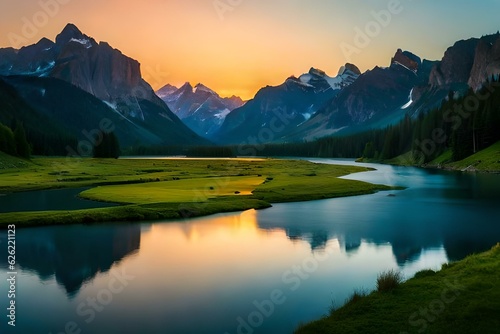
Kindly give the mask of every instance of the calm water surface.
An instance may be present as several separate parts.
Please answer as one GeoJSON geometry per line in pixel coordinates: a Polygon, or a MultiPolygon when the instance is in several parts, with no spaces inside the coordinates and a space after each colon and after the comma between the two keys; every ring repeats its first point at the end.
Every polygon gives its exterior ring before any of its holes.
{"type": "MultiPolygon", "coordinates": [[[[291,333],[299,323],[315,319],[327,313],[331,305],[340,306],[354,289],[373,290],[378,272],[393,268],[401,270],[407,278],[423,268],[438,269],[444,263],[462,258],[470,253],[486,250],[500,240],[500,175],[473,175],[369,164],[379,170],[345,177],[377,183],[406,186],[407,190],[384,192],[371,195],[298,203],[277,204],[271,209],[213,216],[182,221],[135,224],[107,224],[95,226],[71,226],[19,229],[16,238],[18,268],[16,297],[17,319],[15,332],[8,325],[2,310],[0,333],[71,333],[79,330],[83,333],[221,333],[291,333]]],[[[3,283],[0,288],[0,310],[7,309],[7,286],[3,283]]],[[[7,277],[7,255],[0,257],[0,278],[7,277]]],[[[317,160],[323,163],[352,164],[352,161],[317,160]]],[[[6,233],[1,231],[0,241],[5,253],[6,233]]],[[[416,310],[408,310],[409,316],[416,310]]]]}
{"type": "Polygon", "coordinates": [[[75,210],[107,207],[116,206],[119,204],[101,202],[82,199],[78,197],[78,194],[90,188],[73,188],[69,189],[44,190],[5,194],[0,194],[0,213],[30,211],[68,210],[75,210]]]}

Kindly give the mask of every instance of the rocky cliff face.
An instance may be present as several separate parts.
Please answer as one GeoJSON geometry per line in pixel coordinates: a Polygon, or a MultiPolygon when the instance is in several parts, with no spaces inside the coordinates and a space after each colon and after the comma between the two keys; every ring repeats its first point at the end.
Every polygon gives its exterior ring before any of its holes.
{"type": "Polygon", "coordinates": [[[242,106],[243,106],[245,102],[239,97],[234,95],[228,98],[223,98],[223,100],[228,107],[228,109],[233,110],[242,106]]]}
{"type": "Polygon", "coordinates": [[[300,140],[310,140],[334,134],[340,131],[347,131],[354,128],[358,128],[374,122],[380,122],[382,127],[387,124],[386,119],[398,120],[399,115],[404,115],[403,111],[394,116],[396,112],[408,103],[411,89],[419,83],[427,80],[428,74],[422,68],[420,58],[409,52],[397,50],[388,68],[377,67],[360,75],[354,82],[343,90],[325,106],[304,123],[299,125],[295,131],[288,135],[287,139],[295,141],[300,140]]]}
{"type": "Polygon", "coordinates": [[[41,39],[38,43],[17,50],[11,49],[1,49],[0,54],[0,75],[25,75],[46,76],[61,79],[74,85],[113,105],[126,105],[127,113],[144,118],[136,99],[144,99],[152,102],[160,106],[162,104],[155,94],[152,88],[142,79],[140,65],[137,61],[124,55],[118,50],[113,48],[106,42],[97,43],[94,39],[84,34],[74,24],[68,24],[56,38],[55,43],[45,38],[41,39]]]}
{"type": "Polygon", "coordinates": [[[176,91],[178,90],[178,88],[172,85],[168,84],[158,90],[156,93],[161,99],[167,98],[171,95],[176,91]]]}
{"type": "Polygon", "coordinates": [[[57,56],[54,67],[50,72],[50,76],[64,80],[92,94],[102,100],[115,104],[125,103],[134,113],[144,117],[136,105],[134,98],[149,100],[157,103],[153,89],[142,79],[139,62],[124,55],[118,50],[113,48],[106,42],[98,43],[93,39],[82,33],[75,26],[70,24],[57,36],[55,46],[57,56]]]}
{"type": "MultiPolygon", "coordinates": [[[[127,138],[126,126],[116,131],[121,134],[119,141],[149,144],[180,144],[207,143],[199,137],[181,122],[169,109],[167,105],[155,94],[151,86],[142,79],[139,62],[122,54],[119,50],[113,48],[106,42],[97,42],[92,38],[84,34],[74,24],[68,24],[56,38],[55,43],[43,37],[38,43],[19,49],[0,49],[0,75],[15,75],[28,78],[22,84],[16,87],[35,107],[44,105],[47,101],[46,97],[36,101],[25,92],[40,84],[37,80],[30,82],[29,78],[57,79],[70,84],[74,87],[92,95],[106,104],[106,108],[94,108],[100,111],[107,109],[125,122],[134,126],[141,133],[129,132],[134,138],[127,138]]],[[[82,111],[76,107],[71,110],[62,110],[71,115],[64,123],[68,128],[75,129],[75,122],[71,119],[78,119],[82,111]]],[[[63,108],[66,97],[61,96],[59,100],[50,101],[50,108],[63,108]]],[[[51,80],[41,83],[52,88],[59,85],[51,80]]],[[[71,90],[71,95],[78,99],[83,99],[82,95],[71,90]]],[[[42,87],[40,90],[49,92],[49,88],[42,87]]]]}
{"type": "Polygon", "coordinates": [[[291,76],[282,84],[274,87],[268,86],[260,90],[253,99],[247,102],[244,106],[233,111],[228,115],[219,132],[214,136],[214,140],[224,143],[230,143],[235,144],[248,143],[253,140],[261,143],[266,141],[273,142],[282,141],[288,133],[292,132],[301,124],[309,119],[329,101],[356,80],[360,73],[358,68],[351,64],[347,64],[339,70],[339,74],[335,77],[330,77],[323,71],[313,68],[299,77],[291,76]]]}
{"type": "Polygon", "coordinates": [[[470,87],[477,91],[491,76],[497,76],[500,72],[500,34],[496,34],[456,42],[453,46],[447,49],[441,61],[435,62],[428,62],[424,61],[422,66],[431,67],[428,83],[418,85],[412,90],[413,110],[413,115],[420,112],[438,107],[451,90],[459,95],[464,94],[470,87]]]}
{"type": "Polygon", "coordinates": [[[485,81],[493,76],[498,76],[500,73],[500,35],[498,34],[492,39],[481,39],[478,43],[475,52],[475,56],[468,83],[474,90],[479,90],[485,81]]]}
{"type": "Polygon", "coordinates": [[[395,55],[391,60],[391,64],[393,64],[397,63],[404,66],[412,71],[417,72],[421,64],[421,59],[412,54],[408,52],[404,52],[400,49],[398,49],[395,55]]]}
{"type": "Polygon", "coordinates": [[[0,75],[34,75],[46,73],[52,69],[55,64],[56,53],[54,48],[55,43],[43,37],[38,43],[24,47],[18,50],[12,48],[0,49],[0,75]]]}
{"type": "Polygon", "coordinates": [[[458,41],[446,51],[441,61],[432,71],[429,80],[429,84],[434,87],[441,87],[453,84],[467,84],[477,90],[488,77],[498,72],[500,53],[500,49],[499,34],[466,40],[458,41]]]}
{"type": "Polygon", "coordinates": [[[341,67],[341,71],[342,73],[339,72],[339,74],[344,74],[346,70],[349,71],[358,76],[362,74],[358,67],[355,65],[350,63],[346,63],[342,69],[341,67]]]}
{"type": "Polygon", "coordinates": [[[430,85],[436,87],[443,86],[455,83],[467,83],[469,79],[474,61],[475,51],[478,43],[478,39],[471,39],[457,42],[451,47],[447,49],[441,61],[431,72],[429,80],[430,85]]]}

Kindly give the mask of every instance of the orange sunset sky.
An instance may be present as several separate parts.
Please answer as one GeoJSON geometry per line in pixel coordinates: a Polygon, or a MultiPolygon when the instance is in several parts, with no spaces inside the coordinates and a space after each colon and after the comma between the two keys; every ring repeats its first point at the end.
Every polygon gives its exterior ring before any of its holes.
{"type": "Polygon", "coordinates": [[[53,40],[68,22],[76,24],[82,32],[100,41],[106,41],[127,55],[140,61],[144,78],[156,89],[168,83],[179,86],[188,81],[194,84],[201,82],[225,96],[236,95],[248,100],[263,86],[280,84],[291,75],[299,75],[314,67],[324,70],[330,75],[336,75],[339,67],[348,61],[354,63],[363,71],[378,65],[386,67],[397,48],[409,50],[426,59],[440,59],[446,49],[457,40],[496,32],[499,28],[500,0],[483,0],[479,2],[460,0],[365,0],[183,0],[2,0],[0,4],[0,47],[20,46],[36,43],[42,36],[53,40]],[[372,38],[348,58],[341,46],[351,45],[355,47],[356,31],[371,29],[372,38]],[[384,24],[377,23],[373,13],[396,8],[384,24]],[[33,24],[36,30],[26,34],[26,22],[33,24]]]}

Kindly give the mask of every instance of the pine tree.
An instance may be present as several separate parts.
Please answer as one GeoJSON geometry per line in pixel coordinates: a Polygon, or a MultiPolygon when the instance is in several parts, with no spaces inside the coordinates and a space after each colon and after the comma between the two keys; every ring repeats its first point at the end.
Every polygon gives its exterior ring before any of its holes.
{"type": "Polygon", "coordinates": [[[29,144],[26,138],[26,134],[23,125],[19,122],[16,127],[14,131],[14,135],[17,155],[24,158],[29,158],[30,156],[31,149],[29,144]]]}
{"type": "Polygon", "coordinates": [[[375,150],[373,142],[368,142],[365,146],[365,148],[363,152],[363,157],[366,158],[370,159],[375,157],[375,150]]]}
{"type": "Polygon", "coordinates": [[[12,155],[16,155],[16,146],[13,132],[10,128],[0,123],[0,151],[12,155]]]}
{"type": "Polygon", "coordinates": [[[108,133],[104,132],[102,134],[102,140],[94,145],[93,152],[93,158],[118,158],[120,154],[120,146],[116,135],[112,132],[108,133]]]}

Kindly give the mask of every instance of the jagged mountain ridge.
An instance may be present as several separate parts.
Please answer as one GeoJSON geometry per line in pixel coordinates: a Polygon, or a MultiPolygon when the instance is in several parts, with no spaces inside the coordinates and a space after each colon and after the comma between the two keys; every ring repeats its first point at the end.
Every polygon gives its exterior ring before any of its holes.
{"type": "Polygon", "coordinates": [[[354,128],[364,128],[367,123],[381,122],[384,124],[397,121],[404,116],[405,108],[412,90],[418,84],[425,83],[428,77],[428,66],[422,66],[423,63],[419,57],[407,51],[398,50],[391,60],[390,66],[386,68],[377,67],[362,74],[350,85],[343,90],[307,121],[298,126],[296,130],[286,137],[286,141],[293,141],[312,140],[337,133],[341,131],[345,132],[354,128]],[[398,110],[400,114],[395,114],[398,110]]]}
{"type": "MultiPolygon", "coordinates": [[[[451,90],[456,95],[462,95],[470,88],[477,90],[492,76],[498,76],[500,72],[500,33],[457,42],[446,51],[442,59],[438,61],[423,60],[413,53],[398,49],[392,58],[388,67],[376,67],[358,76],[331,96],[324,99],[322,107],[316,110],[308,117],[301,118],[297,110],[305,107],[295,99],[292,103],[282,100],[280,89],[274,90],[267,87],[261,90],[244,108],[253,107],[253,112],[244,113],[239,108],[229,114],[221,129],[219,142],[235,142],[238,137],[240,142],[246,143],[248,138],[257,138],[278,111],[289,111],[286,121],[292,125],[283,131],[273,131],[271,141],[276,142],[297,142],[308,141],[327,136],[354,133],[371,129],[383,128],[396,123],[407,115],[413,117],[439,107],[451,90]],[[271,108],[261,101],[272,101],[271,108]],[[269,113],[270,108],[275,114],[269,113]],[[256,105],[255,101],[262,103],[256,105]]],[[[298,78],[290,77],[285,84],[298,84],[320,93],[327,85],[317,82],[308,87],[313,71],[298,78]]],[[[260,143],[264,141],[262,137],[254,142],[260,143]]]]}
{"type": "Polygon", "coordinates": [[[330,77],[323,71],[313,68],[306,73],[298,77],[291,76],[282,84],[278,86],[268,86],[259,90],[255,96],[243,106],[232,111],[226,118],[218,133],[213,136],[214,140],[221,143],[239,144],[254,141],[262,142],[269,141],[279,141],[323,107],[325,103],[331,99],[355,81],[360,74],[359,70],[355,65],[347,64],[339,70],[339,74],[335,77],[330,77]]]}
{"type": "Polygon", "coordinates": [[[211,138],[214,133],[217,132],[228,114],[233,110],[244,105],[243,99],[233,96],[229,98],[222,98],[213,90],[200,83],[193,88],[190,83],[186,83],[178,89],[168,84],[157,91],[156,93],[183,122],[192,130],[202,137],[211,138]]]}
{"type": "MultiPolygon", "coordinates": [[[[372,128],[379,128],[395,122],[406,114],[413,116],[439,105],[450,91],[460,95],[470,87],[477,91],[489,77],[500,74],[500,34],[491,35],[457,42],[446,51],[442,60],[435,62],[424,60],[408,52],[397,50],[388,68],[377,67],[362,74],[354,65],[348,64],[340,70],[337,78],[331,78],[321,71],[312,68],[309,72],[298,77],[290,77],[280,86],[262,88],[254,98],[242,107],[237,107],[238,101],[233,101],[234,111],[227,115],[222,125],[210,126],[200,131],[225,144],[246,142],[249,138],[255,138],[261,143],[266,141],[283,142],[309,140],[338,133],[354,132],[372,128]],[[276,118],[286,126],[265,136],[262,131],[272,126],[271,122],[276,118]]],[[[127,143],[160,144],[199,143],[204,142],[185,127],[141,77],[140,64],[104,42],[98,42],[81,32],[76,26],[69,24],[56,38],[55,42],[43,37],[38,43],[17,50],[12,48],[0,49],[0,74],[6,76],[16,75],[24,78],[23,85],[14,79],[9,82],[34,110],[41,110],[24,91],[28,86],[39,87],[41,82],[29,83],[30,78],[55,78],[67,82],[105,102],[107,108],[124,122],[128,122],[143,134],[120,139],[127,143]]],[[[199,113],[185,113],[184,122],[208,123],[200,111],[203,104],[185,100],[185,110],[199,113]]],[[[184,86],[185,91],[211,93],[209,89],[200,84],[198,88],[184,86]]],[[[175,92],[175,87],[165,87],[164,94],[175,92]]],[[[218,104],[213,98],[207,97],[207,105],[218,104]]],[[[53,80],[48,86],[57,86],[53,80]]],[[[52,109],[57,107],[52,100],[52,109]]],[[[211,115],[225,115],[216,112],[211,115]]]]}
{"type": "MultiPolygon", "coordinates": [[[[179,120],[156,94],[148,83],[142,79],[139,62],[122,54],[119,50],[113,48],[106,42],[97,42],[92,38],[84,34],[74,24],[68,24],[56,38],[54,43],[45,37],[37,43],[17,50],[10,48],[0,49],[0,74],[4,76],[18,76],[26,78],[21,86],[15,80],[12,84],[34,109],[40,109],[27,94],[23,94],[23,89],[30,90],[29,78],[50,78],[62,80],[94,96],[105,103],[108,110],[118,116],[121,124],[130,123],[136,131],[121,131],[120,142],[147,145],[160,145],[207,144],[208,142],[198,136],[179,120]],[[127,133],[132,133],[129,139],[127,133]]],[[[57,108],[55,101],[51,101],[52,108],[57,108]]],[[[83,96],[74,91],[73,96],[83,96]]],[[[33,83],[33,87],[39,85],[39,81],[33,83]]],[[[68,128],[74,128],[74,124],[68,124],[68,128]]],[[[49,86],[57,85],[52,81],[49,86]]],[[[73,122],[68,117],[67,122],[73,122]]],[[[74,115],[76,119],[81,115],[74,115]]]]}

